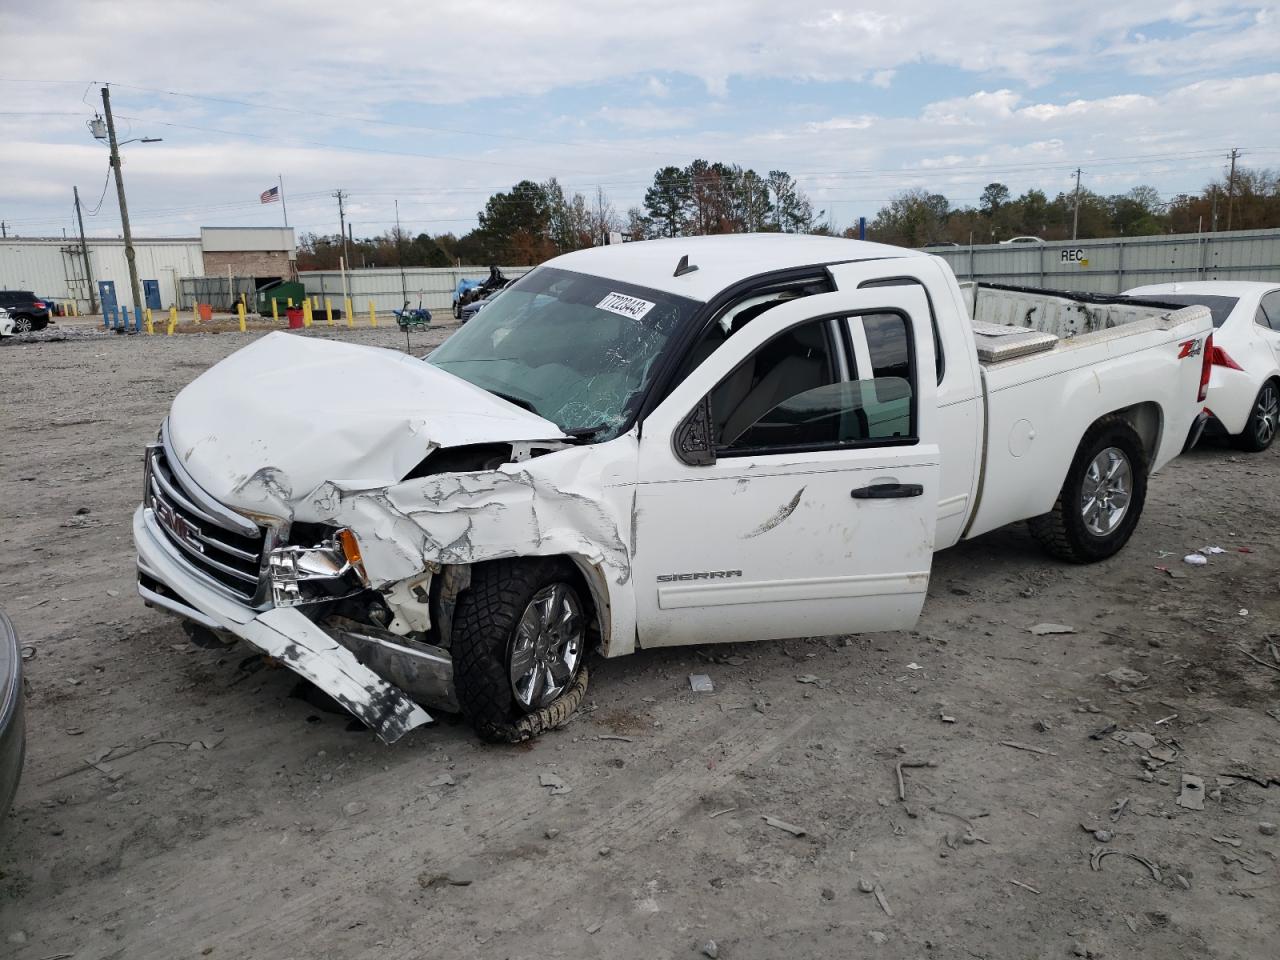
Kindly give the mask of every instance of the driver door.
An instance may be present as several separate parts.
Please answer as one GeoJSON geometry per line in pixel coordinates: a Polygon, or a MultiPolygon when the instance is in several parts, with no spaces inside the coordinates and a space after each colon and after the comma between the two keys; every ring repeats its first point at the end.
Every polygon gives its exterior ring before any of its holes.
{"type": "Polygon", "coordinates": [[[819,294],[774,307],[742,326],[679,385],[642,425],[635,516],[634,581],[641,647],[838,634],[910,627],[918,617],[926,594],[933,550],[939,477],[933,344],[928,305],[921,288],[902,286],[819,294]]]}

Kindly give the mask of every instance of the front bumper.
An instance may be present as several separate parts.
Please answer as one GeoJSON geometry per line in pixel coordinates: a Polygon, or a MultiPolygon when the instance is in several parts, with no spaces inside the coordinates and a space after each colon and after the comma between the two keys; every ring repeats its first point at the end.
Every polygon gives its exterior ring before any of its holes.
{"type": "Polygon", "coordinates": [[[431,716],[400,687],[383,678],[387,676],[414,688],[418,697],[449,705],[453,698],[451,665],[443,651],[433,655],[364,633],[342,633],[341,640],[306,617],[297,607],[255,609],[239,603],[207,585],[192,570],[162,532],[151,509],[141,505],[134,514],[133,527],[139,577],[138,593],[148,603],[214,631],[232,634],[311,681],[377,733],[384,742],[393,742],[415,727],[433,722],[431,716]]]}

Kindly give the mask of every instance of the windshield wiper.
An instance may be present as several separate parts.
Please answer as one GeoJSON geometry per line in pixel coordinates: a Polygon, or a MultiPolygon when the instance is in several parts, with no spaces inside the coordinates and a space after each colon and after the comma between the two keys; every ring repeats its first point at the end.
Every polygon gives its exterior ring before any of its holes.
{"type": "Polygon", "coordinates": [[[600,424],[592,427],[576,428],[563,431],[565,435],[579,441],[588,441],[609,428],[610,424],[600,424]]]}
{"type": "Polygon", "coordinates": [[[496,396],[528,411],[537,415],[537,411],[530,401],[513,395],[496,390],[484,388],[489,392],[496,396]]]}

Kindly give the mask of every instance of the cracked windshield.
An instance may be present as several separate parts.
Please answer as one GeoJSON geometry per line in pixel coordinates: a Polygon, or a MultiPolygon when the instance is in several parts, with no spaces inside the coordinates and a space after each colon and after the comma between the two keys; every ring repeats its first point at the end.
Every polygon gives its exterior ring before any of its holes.
{"type": "Polygon", "coordinates": [[[556,423],[564,432],[595,440],[610,439],[618,434],[633,415],[656,368],[656,363],[670,335],[701,306],[695,301],[612,280],[544,267],[521,278],[482,310],[426,361],[556,423]]]}

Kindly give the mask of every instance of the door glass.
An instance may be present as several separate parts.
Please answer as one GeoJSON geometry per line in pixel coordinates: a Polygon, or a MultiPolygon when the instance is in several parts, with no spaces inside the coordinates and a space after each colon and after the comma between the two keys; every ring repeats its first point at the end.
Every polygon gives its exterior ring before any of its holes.
{"type": "Polygon", "coordinates": [[[1260,312],[1265,313],[1268,324],[1273,330],[1280,331],[1280,289],[1267,294],[1262,298],[1260,312]]]}
{"type": "Polygon", "coordinates": [[[915,441],[914,378],[910,321],[895,312],[854,317],[848,322],[858,325],[867,342],[871,368],[846,381],[837,376],[828,321],[812,321],[772,339],[720,383],[711,395],[713,437],[718,456],[730,456],[799,449],[811,450],[915,441]]]}

